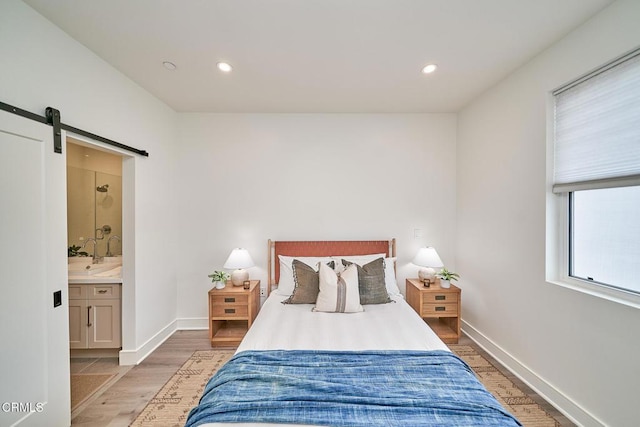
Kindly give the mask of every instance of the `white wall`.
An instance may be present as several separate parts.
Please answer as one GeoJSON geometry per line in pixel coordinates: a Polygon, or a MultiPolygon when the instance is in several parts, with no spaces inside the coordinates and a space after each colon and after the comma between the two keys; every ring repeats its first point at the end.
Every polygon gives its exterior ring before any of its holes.
{"type": "Polygon", "coordinates": [[[456,119],[454,114],[431,115],[427,114],[182,114],[179,123],[181,147],[175,158],[175,178],[178,191],[176,202],[179,214],[178,317],[187,324],[207,326],[204,318],[207,314],[206,293],[212,286],[207,274],[220,269],[232,249],[239,246],[247,248],[258,266],[250,270],[251,276],[267,284],[267,240],[397,239],[399,274],[398,281],[403,290],[406,276],[415,276],[417,267],[408,264],[418,248],[426,244],[435,246],[446,263],[453,264],[455,233],[455,167],[456,119]],[[423,238],[414,239],[414,228],[423,230],[423,238]]]}
{"type": "Polygon", "coordinates": [[[136,157],[128,160],[124,169],[135,181],[135,187],[124,190],[129,194],[135,193],[135,222],[128,225],[136,243],[123,241],[123,248],[129,248],[129,256],[135,257],[135,265],[126,266],[123,308],[125,326],[123,332],[125,350],[135,351],[176,318],[176,291],[175,273],[167,243],[172,239],[173,219],[172,181],[170,164],[177,117],[175,113],[22,2],[15,0],[0,1],[0,53],[2,60],[0,71],[0,101],[43,115],[46,107],[51,106],[60,110],[62,122],[123,143],[148,150],[150,158],[136,157]]]}
{"type": "Polygon", "coordinates": [[[600,425],[625,426],[636,425],[640,416],[636,400],[640,375],[638,356],[640,352],[640,313],[635,309],[545,282],[545,254],[547,179],[547,104],[551,90],[640,45],[640,1],[618,1],[591,20],[571,33],[526,65],[477,99],[459,114],[457,158],[457,239],[456,263],[461,276],[465,329],[584,425],[600,425]]]}

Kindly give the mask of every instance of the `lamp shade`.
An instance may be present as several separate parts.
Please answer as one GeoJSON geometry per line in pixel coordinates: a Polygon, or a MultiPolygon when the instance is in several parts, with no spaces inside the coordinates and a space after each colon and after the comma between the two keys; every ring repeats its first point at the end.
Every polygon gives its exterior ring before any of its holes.
{"type": "Polygon", "coordinates": [[[253,267],[255,265],[249,253],[246,249],[242,248],[237,248],[232,250],[223,267],[229,269],[241,269],[253,267]]]}
{"type": "Polygon", "coordinates": [[[424,267],[440,268],[444,266],[442,261],[436,251],[433,247],[422,247],[418,252],[411,263],[424,267]]]}

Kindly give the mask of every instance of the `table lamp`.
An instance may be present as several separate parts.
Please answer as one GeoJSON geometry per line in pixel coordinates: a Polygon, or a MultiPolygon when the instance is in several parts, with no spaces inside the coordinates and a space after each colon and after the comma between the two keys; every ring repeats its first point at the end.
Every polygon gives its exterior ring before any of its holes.
{"type": "Polygon", "coordinates": [[[232,251],[225,263],[223,267],[226,269],[235,269],[231,275],[231,281],[234,286],[243,286],[243,282],[249,280],[249,273],[244,269],[252,267],[255,265],[248,251],[243,248],[237,248],[232,250],[232,251]]]}
{"type": "Polygon", "coordinates": [[[418,271],[419,280],[423,283],[425,287],[429,287],[431,283],[435,283],[436,273],[435,268],[442,268],[444,265],[442,261],[433,247],[421,247],[412,262],[412,263],[421,267],[418,271]]]}

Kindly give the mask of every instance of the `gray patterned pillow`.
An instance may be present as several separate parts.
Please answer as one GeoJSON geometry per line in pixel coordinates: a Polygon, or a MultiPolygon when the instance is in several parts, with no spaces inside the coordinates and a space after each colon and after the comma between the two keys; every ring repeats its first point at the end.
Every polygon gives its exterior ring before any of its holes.
{"type": "MultiPolygon", "coordinates": [[[[360,302],[362,305],[371,304],[381,304],[388,303],[392,301],[389,296],[386,288],[384,270],[384,258],[378,258],[362,266],[356,264],[358,271],[358,275],[360,302]]],[[[351,265],[352,262],[342,259],[342,263],[345,267],[351,265]]]]}
{"type": "MultiPolygon", "coordinates": [[[[312,267],[296,259],[294,259],[292,263],[292,267],[294,282],[294,289],[292,295],[283,302],[283,304],[315,304],[319,291],[319,272],[312,267]]],[[[334,260],[326,264],[333,270],[335,266],[334,260]]]]}

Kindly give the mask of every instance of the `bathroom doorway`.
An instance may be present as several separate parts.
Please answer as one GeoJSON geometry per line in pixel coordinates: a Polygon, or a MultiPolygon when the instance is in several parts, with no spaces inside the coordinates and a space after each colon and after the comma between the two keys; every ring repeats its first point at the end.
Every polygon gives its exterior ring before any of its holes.
{"type": "Polygon", "coordinates": [[[130,156],[118,152],[83,139],[67,136],[66,141],[67,176],[67,213],[69,325],[69,334],[71,386],[71,418],[129,370],[130,366],[120,366],[120,353],[123,348],[123,331],[127,329],[126,319],[134,319],[130,312],[125,315],[125,281],[122,273],[124,268],[132,264],[132,256],[126,253],[126,243],[132,233],[126,229],[127,219],[127,213],[126,185],[132,186],[132,181],[123,180],[123,173],[131,172],[130,156]]]}

